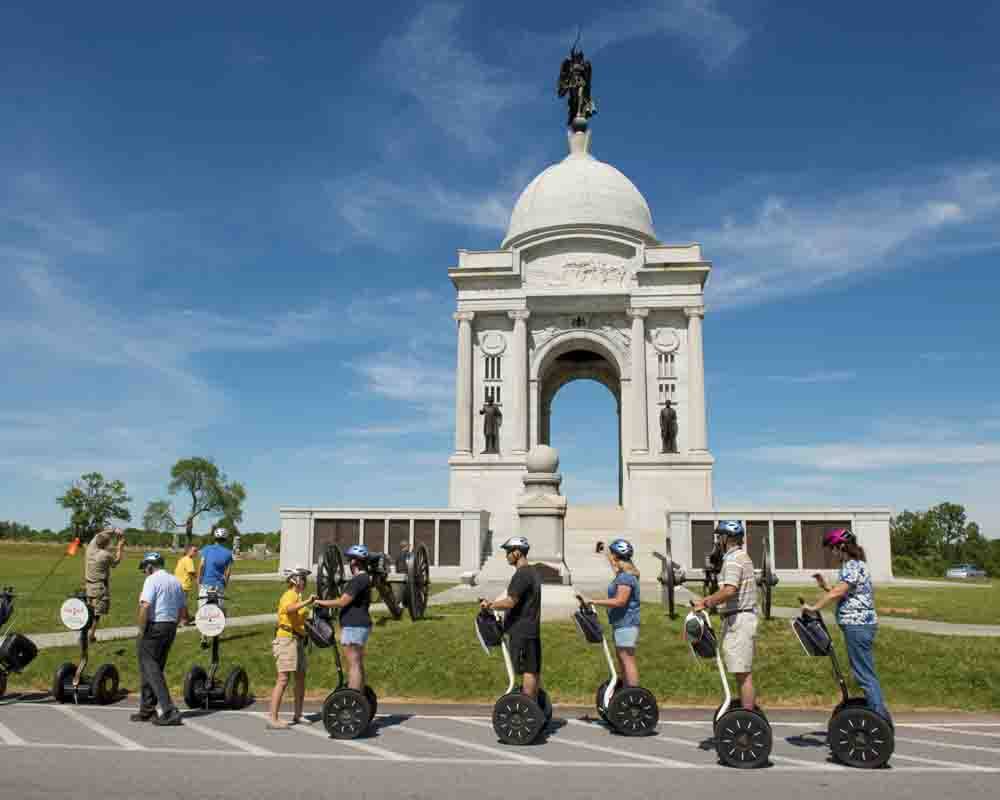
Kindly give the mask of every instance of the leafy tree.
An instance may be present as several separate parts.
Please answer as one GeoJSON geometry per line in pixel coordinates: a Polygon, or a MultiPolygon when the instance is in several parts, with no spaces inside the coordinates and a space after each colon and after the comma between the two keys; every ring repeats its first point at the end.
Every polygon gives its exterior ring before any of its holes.
{"type": "Polygon", "coordinates": [[[171,470],[171,480],[167,488],[170,495],[182,494],[185,498],[185,506],[189,497],[190,504],[183,516],[176,516],[170,501],[161,499],[149,503],[144,516],[144,524],[147,529],[162,531],[185,528],[186,542],[190,545],[195,521],[202,515],[228,518],[235,523],[242,520],[242,506],[247,494],[243,485],[235,481],[230,482],[227,477],[212,460],[196,457],[178,460],[171,470]]]}
{"type": "Polygon", "coordinates": [[[132,516],[128,506],[132,499],[128,494],[124,483],[119,480],[106,480],[100,473],[92,472],[84,475],[56,500],[62,507],[71,511],[71,527],[75,535],[87,542],[113,520],[130,521],[132,516]]]}

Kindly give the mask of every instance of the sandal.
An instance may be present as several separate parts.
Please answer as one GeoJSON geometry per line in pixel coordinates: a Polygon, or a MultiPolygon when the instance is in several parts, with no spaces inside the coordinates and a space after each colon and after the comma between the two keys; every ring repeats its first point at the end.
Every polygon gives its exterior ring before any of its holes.
{"type": "Polygon", "coordinates": [[[289,728],[289,724],[283,721],[274,722],[269,720],[266,726],[268,730],[285,730],[289,728]]]}

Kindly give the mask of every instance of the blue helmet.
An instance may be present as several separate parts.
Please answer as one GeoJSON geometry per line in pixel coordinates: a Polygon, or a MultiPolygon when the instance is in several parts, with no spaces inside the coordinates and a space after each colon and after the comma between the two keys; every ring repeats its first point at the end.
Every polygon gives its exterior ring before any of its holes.
{"type": "Polygon", "coordinates": [[[626,540],[622,538],[618,538],[611,542],[608,547],[611,552],[615,554],[619,558],[625,560],[631,560],[634,554],[634,547],[626,540]]]}
{"type": "Polygon", "coordinates": [[[738,538],[744,537],[745,531],[743,524],[735,520],[724,520],[719,522],[714,531],[716,535],[738,538]]]}
{"type": "Polygon", "coordinates": [[[357,544],[351,546],[345,551],[345,555],[350,559],[368,560],[369,555],[369,550],[367,546],[363,544],[357,544]]]}

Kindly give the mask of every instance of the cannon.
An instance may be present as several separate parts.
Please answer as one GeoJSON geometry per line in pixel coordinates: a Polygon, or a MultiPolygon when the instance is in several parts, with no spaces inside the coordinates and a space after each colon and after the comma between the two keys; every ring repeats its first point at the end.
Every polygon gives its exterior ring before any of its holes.
{"type": "MultiPolygon", "coordinates": [[[[371,553],[365,565],[374,588],[394,619],[400,619],[405,608],[414,622],[424,617],[428,601],[430,584],[428,551],[424,544],[419,544],[406,556],[406,572],[393,571],[390,557],[384,553],[371,553]]],[[[342,553],[336,545],[331,544],[326,547],[317,569],[317,593],[324,598],[339,597],[348,579],[342,553]]]]}
{"type": "MultiPolygon", "coordinates": [[[[653,552],[654,557],[661,561],[661,571],[657,578],[661,586],[661,597],[670,619],[676,619],[676,588],[684,583],[700,578],[702,583],[702,597],[718,591],[719,585],[718,580],[722,566],[723,554],[718,543],[706,554],[700,576],[687,574],[683,567],[672,559],[670,539],[665,540],[665,553],[653,552]]],[[[762,611],[764,619],[771,620],[773,587],[778,583],[770,553],[769,542],[765,536],[763,543],[763,555],[761,567],[755,570],[756,582],[761,594],[762,611]]]]}

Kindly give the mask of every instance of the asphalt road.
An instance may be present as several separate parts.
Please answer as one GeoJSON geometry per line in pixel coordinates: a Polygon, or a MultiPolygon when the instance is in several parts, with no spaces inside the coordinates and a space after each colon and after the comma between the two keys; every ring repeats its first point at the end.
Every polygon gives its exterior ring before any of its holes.
{"type": "Polygon", "coordinates": [[[531,747],[515,748],[498,744],[485,708],[388,706],[380,711],[370,736],[350,742],[331,740],[319,721],[286,731],[266,731],[264,713],[257,707],[237,712],[186,712],[183,728],[160,728],[127,720],[135,706],[128,702],[105,707],[57,705],[47,699],[13,698],[0,701],[0,783],[5,797],[24,799],[74,796],[75,800],[178,798],[291,798],[329,795],[371,798],[519,798],[657,798],[680,790],[686,799],[717,798],[721,791],[765,793],[769,800],[800,800],[803,791],[828,791],[858,799],[885,795],[935,800],[942,796],[995,797],[1000,784],[1000,717],[987,715],[898,715],[896,752],[888,768],[876,771],[852,770],[830,761],[825,742],[825,716],[818,713],[775,712],[771,716],[775,740],[771,766],[750,773],[718,765],[706,711],[665,710],[657,735],[640,739],[615,736],[580,709],[559,709],[543,741],[531,747]]]}

